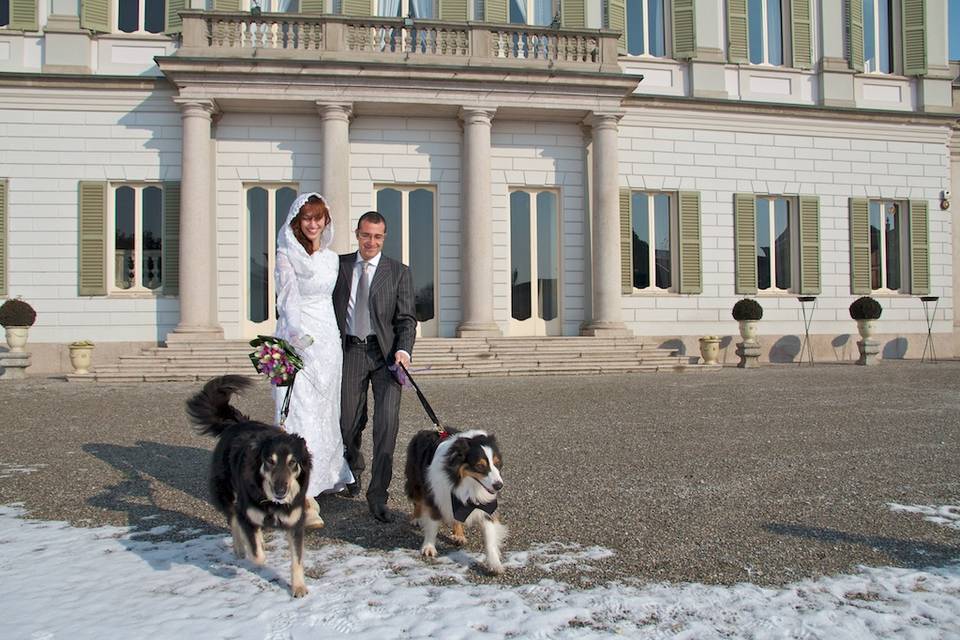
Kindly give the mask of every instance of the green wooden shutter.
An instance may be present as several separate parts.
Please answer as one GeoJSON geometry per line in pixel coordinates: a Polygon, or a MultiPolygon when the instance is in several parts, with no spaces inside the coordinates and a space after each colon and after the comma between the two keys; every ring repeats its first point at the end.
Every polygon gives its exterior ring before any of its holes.
{"type": "MultiPolygon", "coordinates": [[[[561,0],[560,4],[561,24],[564,28],[579,29],[585,28],[586,23],[585,0],[561,0]]],[[[611,23],[609,28],[614,29],[611,23]]],[[[488,5],[490,0],[487,0],[488,5]]]]}
{"type": "Polygon", "coordinates": [[[864,69],[864,40],[863,7],[862,0],[846,0],[846,5],[848,21],[848,61],[850,68],[862,73],[864,69]]]}
{"type": "Polygon", "coordinates": [[[7,221],[8,215],[8,181],[4,179],[0,181],[0,297],[5,297],[8,293],[7,259],[8,235],[7,231],[8,227],[7,221]]]}
{"type": "Polygon", "coordinates": [[[86,296],[106,295],[106,220],[107,182],[80,181],[79,189],[79,295],[86,296]]]}
{"type": "Polygon", "coordinates": [[[484,5],[484,21],[489,23],[502,24],[509,24],[508,0],[485,0],[484,5]]]}
{"type": "Polygon", "coordinates": [[[633,262],[632,253],[633,239],[631,206],[632,194],[629,189],[620,189],[619,194],[620,222],[621,250],[621,278],[622,293],[626,295],[633,293],[633,262]]]}
{"type": "Polygon", "coordinates": [[[81,0],[80,21],[81,28],[96,32],[104,32],[109,33],[111,30],[110,14],[110,0],[81,0]]]}
{"type": "Polygon", "coordinates": [[[904,64],[904,75],[923,75],[927,73],[927,60],[925,0],[903,0],[902,9],[902,21],[904,64]]]}
{"type": "Polygon", "coordinates": [[[320,15],[326,13],[325,0],[300,0],[300,13],[307,15],[320,15]]]}
{"type": "MultiPolygon", "coordinates": [[[[240,0],[213,0],[213,8],[215,11],[230,12],[237,12],[241,11],[241,4],[240,0]]],[[[346,5],[347,0],[344,0],[344,5],[346,5]]]]}
{"type": "Polygon", "coordinates": [[[747,0],[726,0],[727,16],[727,51],[728,61],[732,63],[749,63],[748,35],[748,17],[747,0]]]}
{"type": "Polygon", "coordinates": [[[37,0],[10,0],[9,9],[9,28],[23,31],[38,31],[39,27],[38,20],[38,5],[37,0]]]}
{"type": "Polygon", "coordinates": [[[805,295],[815,295],[821,293],[821,249],[819,219],[820,215],[819,196],[800,196],[799,201],[800,278],[799,293],[805,295]]]}
{"type": "Polygon", "coordinates": [[[618,52],[625,55],[628,51],[627,44],[626,21],[626,5],[625,0],[608,0],[608,23],[607,28],[618,32],[618,52]]]}
{"type": "Polygon", "coordinates": [[[702,260],[700,206],[700,192],[680,191],[678,195],[679,241],[679,257],[680,267],[679,292],[686,294],[697,294],[702,292],[702,260]]]}
{"type": "Polygon", "coordinates": [[[910,248],[911,284],[911,293],[915,295],[928,295],[930,291],[929,234],[929,224],[928,203],[924,200],[910,200],[909,219],[910,248]]]}
{"type": "Polygon", "coordinates": [[[187,9],[187,4],[186,0],[166,0],[166,20],[165,33],[168,34],[180,33],[182,30],[182,19],[179,13],[187,9]]]}
{"type": "Polygon", "coordinates": [[[439,19],[443,21],[460,22],[466,22],[468,19],[468,5],[467,0],[439,0],[439,19]]]}
{"type": "Polygon", "coordinates": [[[756,234],[756,196],[751,193],[735,193],[734,198],[734,237],[735,259],[735,293],[748,295],[757,293],[758,288],[756,234]]]}
{"type": "Polygon", "coordinates": [[[164,202],[163,210],[162,267],[163,291],[165,295],[175,296],[179,294],[179,243],[180,221],[180,182],[176,181],[164,182],[163,189],[164,202]]]}
{"type": "Polygon", "coordinates": [[[672,0],[672,12],[673,58],[678,59],[690,59],[696,56],[696,23],[695,0],[672,0]]]}
{"type": "Polygon", "coordinates": [[[851,261],[850,265],[851,281],[851,293],[857,295],[869,295],[871,291],[871,266],[870,241],[869,200],[865,198],[849,198],[850,229],[850,241],[851,261]]]}
{"type": "Polygon", "coordinates": [[[791,27],[792,39],[792,63],[795,68],[806,69],[811,68],[812,48],[812,28],[810,0],[791,0],[791,15],[792,23],[791,27]]]}

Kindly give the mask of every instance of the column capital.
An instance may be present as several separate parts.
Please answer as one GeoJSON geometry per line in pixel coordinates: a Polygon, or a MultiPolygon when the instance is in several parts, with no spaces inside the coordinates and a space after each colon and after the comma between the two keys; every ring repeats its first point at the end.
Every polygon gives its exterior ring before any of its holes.
{"type": "Polygon", "coordinates": [[[173,102],[179,106],[184,117],[205,117],[211,120],[214,114],[219,114],[220,110],[215,100],[209,99],[179,98],[174,98],[173,102]]]}
{"type": "Polygon", "coordinates": [[[315,104],[318,113],[323,120],[338,120],[349,123],[354,118],[353,103],[332,102],[317,100],[315,104]]]}
{"type": "Polygon", "coordinates": [[[610,110],[608,111],[593,111],[581,122],[593,130],[605,128],[611,128],[616,131],[619,122],[626,113],[623,111],[618,111],[610,110]]]}
{"type": "Polygon", "coordinates": [[[471,124],[490,124],[496,112],[496,108],[474,107],[461,107],[458,114],[459,118],[464,125],[471,124]]]}

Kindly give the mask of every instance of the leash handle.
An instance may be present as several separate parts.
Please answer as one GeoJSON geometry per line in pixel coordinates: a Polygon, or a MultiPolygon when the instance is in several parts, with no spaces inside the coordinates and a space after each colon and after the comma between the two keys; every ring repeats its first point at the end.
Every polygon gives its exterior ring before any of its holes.
{"type": "Polygon", "coordinates": [[[446,431],[441,424],[431,406],[418,385],[402,362],[397,363],[404,372],[408,379],[412,384],[423,407],[428,416],[437,428],[438,432],[445,435],[446,431]]]}

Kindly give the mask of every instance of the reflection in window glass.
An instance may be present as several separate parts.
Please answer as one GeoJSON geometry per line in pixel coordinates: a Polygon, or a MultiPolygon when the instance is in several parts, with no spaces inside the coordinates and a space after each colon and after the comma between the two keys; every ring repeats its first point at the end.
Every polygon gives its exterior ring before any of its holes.
{"type": "Polygon", "coordinates": [[[868,72],[892,73],[892,48],[893,36],[892,31],[893,23],[892,19],[893,13],[892,0],[862,0],[863,6],[864,68],[868,72]]]}
{"type": "Polygon", "coordinates": [[[268,318],[269,292],[269,242],[268,235],[271,231],[268,227],[268,193],[265,189],[257,187],[247,191],[248,250],[249,298],[248,319],[252,322],[263,322],[268,318]]]}
{"type": "Polygon", "coordinates": [[[118,0],[118,28],[121,32],[128,33],[132,33],[139,30],[139,0],[118,0]]]}
{"type": "Polygon", "coordinates": [[[543,320],[550,321],[558,316],[559,272],[557,206],[556,194],[552,192],[539,192],[537,196],[537,267],[539,315],[543,320]]]}
{"type": "Polygon", "coordinates": [[[296,190],[288,187],[282,187],[275,194],[275,223],[274,238],[279,237],[279,231],[285,222],[290,208],[297,196],[296,190]]]}
{"type": "Polygon", "coordinates": [[[0,26],[9,26],[9,14],[10,0],[0,0],[0,26]]]}
{"type": "Polygon", "coordinates": [[[531,261],[530,194],[523,192],[515,191],[510,194],[511,274],[511,316],[517,320],[527,320],[532,316],[531,301],[531,261]]]}
{"type": "Polygon", "coordinates": [[[756,201],[756,241],[758,290],[789,290],[792,284],[792,230],[790,221],[791,213],[789,199],[780,197],[758,197],[756,201]]]}
{"type": "Polygon", "coordinates": [[[382,189],[377,194],[377,211],[384,217],[386,224],[386,236],[384,240],[382,251],[385,255],[398,260],[402,259],[403,234],[402,229],[402,193],[395,189],[382,189]]]}
{"type": "Polygon", "coordinates": [[[161,268],[162,244],[162,190],[158,187],[147,187],[143,192],[142,229],[142,241],[143,254],[141,262],[141,285],[149,289],[156,289],[160,286],[162,278],[161,268]]]}
{"type": "Polygon", "coordinates": [[[672,265],[670,223],[670,199],[668,194],[657,194],[653,196],[654,208],[655,268],[655,278],[656,286],[661,289],[669,289],[672,285],[672,265]]]}
{"type": "Polygon", "coordinates": [[[115,275],[115,285],[121,289],[130,289],[133,285],[135,259],[134,255],[136,227],[136,193],[133,187],[124,186],[116,189],[115,196],[115,275]]]}
{"type": "Polygon", "coordinates": [[[770,244],[770,202],[766,199],[758,199],[756,203],[756,241],[757,263],[758,289],[766,290],[771,288],[770,267],[772,260],[772,250],[770,244]]]}
{"type": "Polygon", "coordinates": [[[748,37],[749,59],[752,64],[760,64],[783,65],[783,42],[781,0],[748,0],[748,37]]]}
{"type": "Polygon", "coordinates": [[[886,288],[897,291],[901,286],[901,280],[900,276],[901,270],[900,235],[902,231],[899,206],[895,203],[886,203],[885,210],[885,239],[886,267],[886,288]]]}
{"type": "Polygon", "coordinates": [[[165,21],[166,0],[144,0],[145,5],[144,30],[150,33],[160,33],[164,31],[165,21]]]}
{"type": "Polygon", "coordinates": [[[421,322],[432,320],[435,314],[434,291],[434,266],[435,262],[434,251],[434,195],[432,191],[424,189],[416,189],[409,194],[409,233],[410,237],[409,262],[413,282],[417,320],[421,322]]]}
{"type": "Polygon", "coordinates": [[[660,57],[666,56],[666,36],[664,6],[664,0],[638,0],[626,4],[626,26],[628,53],[632,55],[650,55],[660,57]]]}
{"type": "Polygon", "coordinates": [[[671,199],[669,194],[659,193],[634,192],[631,196],[632,222],[633,287],[639,289],[657,288],[666,290],[672,288],[672,275],[673,263],[671,219],[671,199]]]}
{"type": "Polygon", "coordinates": [[[635,191],[632,195],[632,201],[633,283],[634,288],[645,289],[650,286],[651,278],[649,265],[650,261],[650,224],[648,206],[648,194],[635,191]]]}
{"type": "Polygon", "coordinates": [[[791,237],[789,202],[783,198],[777,198],[774,202],[774,250],[776,269],[775,280],[777,289],[788,290],[791,286],[791,237]]]}

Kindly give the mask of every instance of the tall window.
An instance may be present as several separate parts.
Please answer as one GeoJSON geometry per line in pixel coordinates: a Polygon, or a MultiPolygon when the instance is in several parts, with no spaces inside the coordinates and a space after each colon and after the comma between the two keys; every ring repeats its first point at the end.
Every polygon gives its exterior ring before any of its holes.
{"type": "Polygon", "coordinates": [[[436,194],[432,188],[389,185],[378,188],[376,195],[377,210],[386,220],[387,232],[383,247],[383,254],[409,265],[413,283],[415,308],[421,336],[438,336],[438,324],[436,320],[436,246],[435,216],[436,194]]]}
{"type": "Polygon", "coordinates": [[[908,229],[905,217],[906,208],[904,203],[895,201],[869,201],[870,229],[871,286],[872,290],[901,291],[908,281],[906,270],[909,264],[909,257],[906,253],[909,242],[908,229]]]}
{"type": "Polygon", "coordinates": [[[749,58],[752,64],[784,65],[784,15],[788,13],[784,9],[784,0],[748,0],[748,36],[749,58]]]}
{"type": "Polygon", "coordinates": [[[538,26],[546,26],[550,25],[556,14],[556,8],[554,5],[554,0],[509,0],[509,19],[511,24],[526,24],[538,26]]]}
{"type": "Polygon", "coordinates": [[[247,322],[251,328],[264,322],[272,322],[275,318],[275,290],[274,273],[276,249],[276,239],[291,205],[296,198],[296,187],[284,185],[273,186],[265,185],[256,185],[246,188],[246,217],[247,227],[246,258],[247,322]]]}
{"type": "Polygon", "coordinates": [[[163,194],[161,186],[145,184],[129,185],[125,184],[114,187],[111,219],[113,228],[111,253],[114,257],[112,273],[113,280],[111,289],[115,291],[157,291],[163,283],[162,254],[163,232],[163,194]]]}
{"type": "Polygon", "coordinates": [[[376,8],[378,16],[391,17],[403,17],[410,16],[416,19],[436,19],[436,13],[434,0],[377,0],[376,8]]]}
{"type": "Polygon", "coordinates": [[[894,69],[893,61],[894,57],[893,49],[894,41],[894,5],[893,0],[862,0],[863,4],[864,69],[866,72],[883,73],[893,73],[894,69]]]}
{"type": "Polygon", "coordinates": [[[165,26],[165,0],[117,0],[117,27],[119,31],[126,33],[163,33],[165,26]]]}
{"type": "Polygon", "coordinates": [[[631,201],[633,265],[633,285],[635,289],[654,290],[670,290],[674,285],[675,258],[674,241],[676,230],[671,194],[663,193],[632,192],[631,201]]]}
{"type": "Polygon", "coordinates": [[[757,288],[762,291],[788,291],[795,286],[793,277],[794,239],[797,235],[793,202],[789,199],[779,196],[758,196],[756,202],[756,238],[757,288]]]}
{"type": "Polygon", "coordinates": [[[560,276],[558,196],[557,192],[525,189],[512,191],[510,195],[510,220],[511,322],[515,329],[526,327],[524,333],[539,335],[550,335],[559,331],[559,282],[560,276]]]}
{"type": "Polygon", "coordinates": [[[628,53],[632,55],[647,55],[659,57],[666,57],[667,43],[667,35],[665,14],[669,9],[666,0],[632,0],[626,3],[626,30],[628,53]]]}

